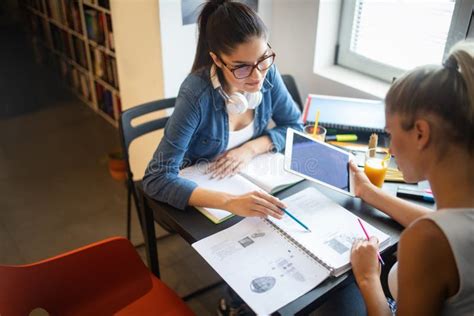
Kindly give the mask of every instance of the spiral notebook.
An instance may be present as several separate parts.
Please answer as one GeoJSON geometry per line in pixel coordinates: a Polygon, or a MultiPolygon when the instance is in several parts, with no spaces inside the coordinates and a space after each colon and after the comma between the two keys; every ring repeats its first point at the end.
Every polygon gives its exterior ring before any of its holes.
{"type": "MultiPolygon", "coordinates": [[[[246,218],[231,227],[197,242],[192,245],[197,251],[221,276],[257,314],[270,314],[306,293],[329,277],[338,276],[350,269],[350,250],[354,238],[365,238],[356,216],[328,198],[314,188],[308,188],[284,199],[291,213],[308,226],[312,232],[308,232],[286,216],[281,220],[271,219],[246,218]]],[[[376,236],[379,240],[381,249],[388,247],[390,236],[367,223],[363,222],[370,236],[376,236]]]]}
{"type": "Polygon", "coordinates": [[[383,101],[355,98],[351,98],[310,94],[307,99],[303,113],[303,122],[309,124],[314,123],[317,110],[320,111],[319,123],[327,128],[331,128],[343,131],[384,133],[385,121],[384,105],[383,101]]]}

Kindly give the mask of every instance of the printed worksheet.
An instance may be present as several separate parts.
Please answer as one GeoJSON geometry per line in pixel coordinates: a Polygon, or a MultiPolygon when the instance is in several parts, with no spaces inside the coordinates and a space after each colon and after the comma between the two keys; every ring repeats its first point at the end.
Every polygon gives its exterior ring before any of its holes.
{"type": "MultiPolygon", "coordinates": [[[[286,215],[281,220],[270,218],[268,219],[288,234],[316,257],[334,269],[334,274],[338,275],[350,269],[350,249],[355,238],[366,238],[356,216],[324,195],[315,188],[310,187],[295,194],[283,200],[288,206],[288,211],[311,229],[311,233],[307,231],[286,215]]],[[[389,236],[371,225],[363,221],[364,225],[370,236],[376,236],[380,243],[381,249],[388,244],[389,236]]]]}
{"type": "Polygon", "coordinates": [[[192,244],[201,255],[240,296],[258,315],[265,315],[270,314],[314,288],[329,276],[329,271],[303,251],[293,244],[282,235],[269,223],[259,218],[246,218],[230,228],[192,244]]]}

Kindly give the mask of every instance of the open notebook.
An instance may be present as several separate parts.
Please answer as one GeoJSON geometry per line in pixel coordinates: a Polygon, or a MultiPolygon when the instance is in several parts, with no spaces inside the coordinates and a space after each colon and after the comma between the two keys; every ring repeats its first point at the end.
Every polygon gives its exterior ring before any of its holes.
{"type": "MultiPolygon", "coordinates": [[[[209,174],[207,174],[208,164],[198,164],[181,170],[179,176],[196,182],[200,187],[216,191],[220,191],[237,195],[244,194],[256,190],[263,190],[271,194],[278,192],[304,179],[300,177],[292,174],[284,170],[284,155],[280,153],[266,153],[256,157],[238,174],[232,177],[221,179],[211,179],[209,174]]],[[[224,210],[209,208],[197,207],[198,210],[215,223],[219,223],[232,216],[233,214],[224,210]]]]}
{"type": "MultiPolygon", "coordinates": [[[[295,216],[309,227],[312,232],[308,232],[285,216],[282,220],[270,219],[246,218],[231,227],[197,242],[192,245],[200,254],[257,314],[270,314],[304,294],[331,276],[337,276],[350,269],[350,250],[354,238],[365,238],[356,216],[326,197],[314,188],[307,188],[285,199],[289,209],[295,216]]],[[[389,236],[364,221],[364,223],[369,235],[378,237],[381,250],[389,245],[389,236]]]]}

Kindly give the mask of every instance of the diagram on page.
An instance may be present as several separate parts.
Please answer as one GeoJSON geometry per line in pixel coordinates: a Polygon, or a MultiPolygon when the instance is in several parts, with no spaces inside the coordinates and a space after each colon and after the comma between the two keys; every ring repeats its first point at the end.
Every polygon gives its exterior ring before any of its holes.
{"type": "Polygon", "coordinates": [[[287,240],[269,224],[258,218],[245,218],[245,225],[238,226],[240,223],[231,228],[221,232],[216,238],[207,238],[199,244],[194,246],[198,251],[225,280],[257,313],[267,314],[272,312],[314,287],[328,276],[329,272],[287,240]]]}

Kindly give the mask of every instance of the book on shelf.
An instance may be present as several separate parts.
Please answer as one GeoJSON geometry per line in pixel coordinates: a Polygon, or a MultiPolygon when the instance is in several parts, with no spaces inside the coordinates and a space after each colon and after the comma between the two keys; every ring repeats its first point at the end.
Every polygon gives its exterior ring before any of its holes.
{"type": "Polygon", "coordinates": [[[94,74],[99,78],[110,84],[112,86],[118,89],[118,78],[116,62],[115,58],[110,56],[102,51],[98,47],[90,46],[91,55],[93,67],[94,74]]]}
{"type": "Polygon", "coordinates": [[[97,10],[91,9],[84,9],[84,13],[86,29],[88,38],[93,41],[97,43],[99,43],[100,39],[100,37],[98,25],[98,16],[99,14],[97,10]]]}
{"type": "Polygon", "coordinates": [[[28,19],[30,31],[34,38],[41,40],[44,43],[50,43],[48,34],[47,30],[48,22],[42,18],[35,14],[31,13],[29,14],[28,15],[29,19],[28,19]]]}
{"type": "Polygon", "coordinates": [[[66,48],[66,40],[67,42],[66,36],[67,36],[65,32],[56,26],[55,25],[51,25],[50,27],[52,43],[55,50],[64,54],[66,54],[67,49],[66,48]]]}
{"type": "Polygon", "coordinates": [[[100,41],[98,43],[105,46],[106,44],[106,32],[107,34],[106,26],[107,22],[106,21],[105,13],[101,12],[99,12],[98,17],[98,27],[100,35],[99,36],[100,41]]]}
{"type": "MultiPolygon", "coordinates": [[[[339,276],[350,269],[350,251],[353,241],[357,238],[366,238],[358,222],[358,217],[320,193],[316,188],[309,187],[283,200],[294,215],[311,229],[311,233],[305,230],[286,215],[280,220],[274,219],[246,218],[231,227],[196,242],[192,246],[250,307],[259,315],[269,315],[314,288],[328,278],[339,276]]],[[[380,250],[389,246],[390,236],[364,221],[364,225],[370,236],[376,236],[380,243],[380,250]]]]}
{"type": "Polygon", "coordinates": [[[80,82],[78,70],[74,68],[72,68],[71,71],[71,83],[72,87],[76,90],[79,90],[80,88],[80,82]]]}
{"type": "Polygon", "coordinates": [[[113,73],[111,59],[109,58],[105,58],[105,66],[106,64],[105,71],[106,69],[104,78],[106,82],[110,83],[112,86],[116,86],[115,85],[113,78],[113,73]]]}
{"type": "MultiPolygon", "coordinates": [[[[211,175],[207,171],[210,163],[201,163],[185,168],[180,171],[180,176],[189,180],[196,182],[200,187],[211,190],[224,192],[239,195],[248,193],[254,191],[263,190],[268,193],[273,194],[286,188],[303,180],[303,178],[290,173],[284,170],[284,155],[280,153],[266,153],[256,157],[241,171],[236,175],[222,179],[211,179],[211,175]]],[[[202,207],[195,207],[204,215],[214,223],[220,223],[234,215],[227,211],[218,209],[202,207]]]]}
{"type": "Polygon", "coordinates": [[[86,75],[81,73],[79,75],[80,86],[81,88],[81,93],[85,98],[89,100],[90,98],[90,94],[89,81],[86,75]]]}
{"type": "Polygon", "coordinates": [[[63,0],[65,4],[64,8],[66,8],[65,15],[68,27],[72,30],[80,34],[82,34],[83,33],[80,13],[79,4],[76,0],[63,0]]]}
{"type": "Polygon", "coordinates": [[[114,58],[110,58],[111,67],[112,71],[112,78],[113,86],[119,89],[119,85],[118,76],[117,66],[116,59],[114,58]]]}
{"type": "Polygon", "coordinates": [[[73,39],[73,43],[75,55],[75,62],[87,69],[88,67],[86,52],[85,48],[86,49],[84,41],[74,36],[73,39]]]}
{"type": "Polygon", "coordinates": [[[104,79],[113,86],[113,87],[118,88],[118,80],[116,67],[116,62],[115,58],[106,56],[105,58],[106,68],[106,74],[104,79]]]}
{"type": "Polygon", "coordinates": [[[53,44],[54,49],[59,52],[66,56],[70,59],[72,60],[73,58],[73,47],[71,35],[59,28],[53,25],[51,25],[51,36],[53,44]]]}
{"type": "Polygon", "coordinates": [[[62,1],[58,1],[60,2],[59,7],[60,5],[60,12],[61,18],[60,16],[61,21],[60,22],[62,26],[68,27],[68,16],[69,12],[71,9],[66,7],[66,3],[64,0],[62,1]]]}
{"type": "Polygon", "coordinates": [[[111,91],[107,89],[100,84],[96,82],[95,84],[98,107],[102,112],[106,114],[111,118],[115,120],[114,107],[114,99],[111,91]]]}
{"type": "Polygon", "coordinates": [[[354,98],[350,98],[335,96],[330,96],[310,94],[307,99],[303,112],[303,122],[309,124],[314,123],[317,110],[320,110],[319,123],[326,128],[331,128],[343,132],[367,132],[384,133],[385,121],[384,105],[383,101],[354,98]]]}
{"type": "Polygon", "coordinates": [[[112,20],[110,16],[111,15],[106,15],[107,23],[107,31],[108,35],[107,38],[108,42],[108,46],[111,51],[114,51],[115,49],[114,39],[113,35],[112,20]]]}
{"type": "Polygon", "coordinates": [[[87,34],[89,39],[98,44],[104,44],[104,37],[105,31],[103,23],[103,18],[100,16],[104,14],[96,10],[87,8],[89,9],[84,9],[85,22],[86,26],[87,34]]]}
{"type": "Polygon", "coordinates": [[[117,95],[115,95],[115,106],[117,110],[117,113],[121,113],[122,111],[121,100],[119,96],[117,95]]]}
{"type": "Polygon", "coordinates": [[[94,73],[96,76],[102,78],[104,75],[104,68],[103,63],[104,63],[102,55],[102,52],[97,48],[93,48],[92,51],[91,56],[93,61],[94,73]]]}
{"type": "Polygon", "coordinates": [[[66,20],[65,11],[66,10],[63,5],[63,1],[53,0],[48,0],[46,1],[48,12],[48,16],[52,19],[56,21],[58,23],[63,25],[66,20]]]}

